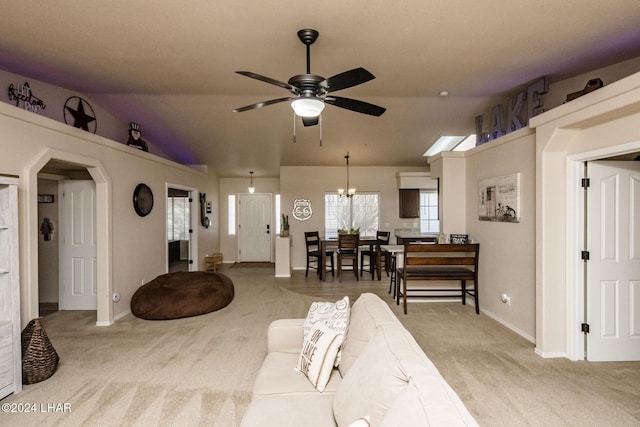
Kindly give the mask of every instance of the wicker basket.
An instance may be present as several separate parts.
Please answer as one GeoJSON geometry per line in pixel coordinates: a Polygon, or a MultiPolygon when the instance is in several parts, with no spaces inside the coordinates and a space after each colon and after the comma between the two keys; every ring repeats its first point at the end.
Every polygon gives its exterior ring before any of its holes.
{"type": "Polygon", "coordinates": [[[43,381],[52,376],[55,371],[59,361],[59,357],[56,351],[52,345],[44,329],[41,324],[40,319],[37,318],[30,321],[21,334],[22,348],[22,370],[23,384],[32,384],[43,381]]]}

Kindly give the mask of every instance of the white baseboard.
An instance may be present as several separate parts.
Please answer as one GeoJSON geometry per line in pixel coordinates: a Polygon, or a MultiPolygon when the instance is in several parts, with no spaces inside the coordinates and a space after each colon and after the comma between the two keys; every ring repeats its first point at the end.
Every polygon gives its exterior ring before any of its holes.
{"type": "Polygon", "coordinates": [[[112,322],[96,322],[96,326],[102,327],[109,326],[113,325],[113,323],[131,313],[130,309],[125,311],[115,316],[112,322]]]}
{"type": "Polygon", "coordinates": [[[535,349],[535,353],[543,358],[568,358],[568,354],[561,352],[546,352],[548,353],[543,352],[536,347],[535,349]]]}
{"type": "Polygon", "coordinates": [[[127,310],[123,312],[114,317],[114,322],[132,313],[131,312],[130,310],[129,310],[127,310]]]}
{"type": "Polygon", "coordinates": [[[505,321],[494,314],[488,311],[481,309],[481,312],[496,321],[514,332],[524,338],[528,341],[534,344],[536,343],[536,338],[528,334],[511,324],[505,321]]]}
{"type": "Polygon", "coordinates": [[[112,322],[96,322],[96,326],[101,327],[111,326],[112,324],[112,322]]]}

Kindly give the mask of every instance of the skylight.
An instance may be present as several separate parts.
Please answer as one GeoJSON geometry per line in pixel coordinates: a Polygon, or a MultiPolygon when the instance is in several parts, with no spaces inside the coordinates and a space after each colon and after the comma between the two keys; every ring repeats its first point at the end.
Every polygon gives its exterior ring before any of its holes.
{"type": "Polygon", "coordinates": [[[450,151],[464,140],[465,140],[466,136],[441,136],[422,156],[432,156],[440,152],[445,151],[450,151]]]}

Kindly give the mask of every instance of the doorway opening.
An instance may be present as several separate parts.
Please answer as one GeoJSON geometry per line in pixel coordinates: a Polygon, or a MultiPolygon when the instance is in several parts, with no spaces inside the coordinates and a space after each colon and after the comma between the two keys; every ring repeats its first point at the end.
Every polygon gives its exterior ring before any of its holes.
{"type": "Polygon", "coordinates": [[[192,232],[191,223],[192,199],[190,191],[176,188],[169,187],[167,191],[167,216],[168,268],[167,272],[190,271],[191,260],[190,251],[190,244],[192,232]]]}
{"type": "Polygon", "coordinates": [[[167,211],[167,257],[167,272],[186,271],[197,271],[199,267],[197,258],[193,255],[198,253],[198,241],[197,227],[199,212],[194,203],[194,195],[199,194],[197,189],[176,184],[166,183],[167,211]]]}
{"type": "Polygon", "coordinates": [[[24,168],[24,210],[21,216],[24,226],[22,226],[27,244],[21,251],[25,263],[23,285],[24,293],[21,298],[21,316],[23,321],[39,317],[39,291],[38,281],[39,271],[38,240],[41,236],[40,223],[38,223],[38,173],[48,173],[49,168],[56,167],[60,170],[64,170],[64,176],[80,171],[87,172],[95,185],[95,233],[96,253],[94,267],[95,271],[96,305],[96,326],[110,326],[113,322],[113,306],[111,300],[112,287],[111,250],[112,245],[111,228],[111,182],[101,163],[96,159],[54,149],[45,149],[24,168]]]}
{"type": "Polygon", "coordinates": [[[272,262],[272,193],[256,193],[252,194],[242,193],[238,197],[238,258],[239,262],[272,262]]]}
{"type": "Polygon", "coordinates": [[[37,207],[38,241],[38,306],[39,316],[45,316],[59,310],[97,310],[97,300],[95,189],[95,182],[86,167],[63,161],[50,159],[37,174],[37,183],[38,203],[37,207]]]}
{"type": "MultiPolygon", "coordinates": [[[[572,256],[586,250],[592,242],[587,242],[586,234],[590,219],[593,215],[588,210],[584,189],[577,184],[585,177],[585,163],[603,160],[638,160],[640,153],[640,141],[632,144],[636,149],[629,150],[629,145],[615,146],[595,152],[582,153],[568,158],[567,189],[568,202],[567,207],[568,218],[574,219],[567,228],[567,281],[568,285],[567,290],[567,356],[572,360],[589,360],[588,336],[581,329],[581,325],[595,321],[588,318],[588,305],[593,302],[588,300],[589,296],[587,292],[587,277],[589,266],[578,256],[572,256]]],[[[595,329],[600,330],[600,324],[595,329]]]]}

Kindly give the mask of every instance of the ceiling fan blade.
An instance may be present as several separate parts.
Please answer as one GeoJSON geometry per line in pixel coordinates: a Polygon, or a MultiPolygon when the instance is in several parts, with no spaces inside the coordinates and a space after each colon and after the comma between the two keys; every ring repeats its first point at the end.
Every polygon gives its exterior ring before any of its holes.
{"type": "Polygon", "coordinates": [[[303,124],[305,127],[317,125],[319,122],[319,117],[301,117],[303,124]]]}
{"type": "Polygon", "coordinates": [[[281,98],[269,100],[242,107],[234,109],[233,112],[241,112],[259,108],[282,102],[288,101],[294,99],[293,97],[283,97],[285,98],[281,98]]]}
{"type": "Polygon", "coordinates": [[[381,116],[387,109],[373,104],[371,104],[366,102],[348,98],[332,96],[324,98],[326,103],[332,105],[342,108],[357,112],[374,116],[381,116]]]}
{"type": "Polygon", "coordinates": [[[252,72],[246,71],[236,71],[236,73],[248,77],[262,81],[267,83],[272,84],[285,89],[296,95],[300,93],[299,89],[287,83],[283,82],[264,76],[252,72]]]}
{"type": "Polygon", "coordinates": [[[323,89],[325,93],[341,90],[361,84],[376,78],[373,74],[361,67],[359,67],[330,77],[319,83],[319,87],[323,89]]]}

